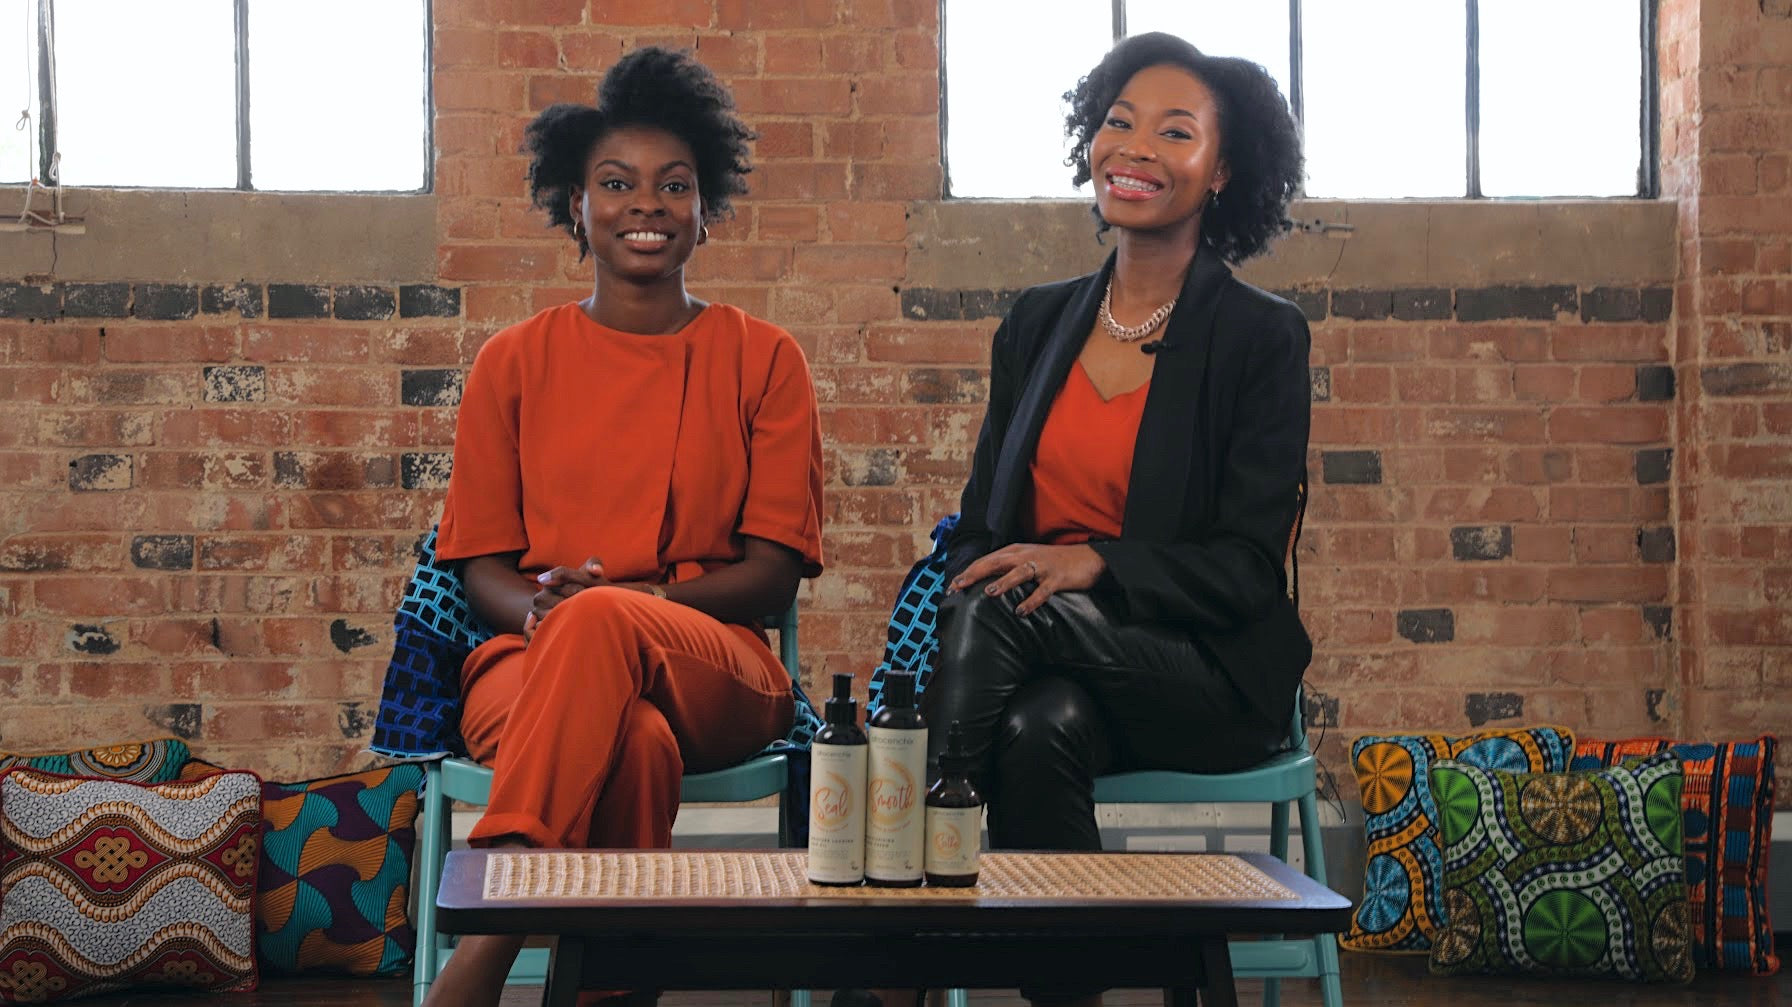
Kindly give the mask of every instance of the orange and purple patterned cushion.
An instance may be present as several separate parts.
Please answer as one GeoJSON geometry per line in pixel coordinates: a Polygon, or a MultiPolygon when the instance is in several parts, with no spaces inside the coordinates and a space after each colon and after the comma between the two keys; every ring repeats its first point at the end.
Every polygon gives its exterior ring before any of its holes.
{"type": "Polygon", "coordinates": [[[151,785],[108,779],[84,779],[17,767],[0,776],[0,1003],[38,1003],[137,987],[248,991],[257,985],[252,912],[259,860],[261,782],[253,773],[233,772],[151,785]]]}
{"type": "Polygon", "coordinates": [[[421,765],[406,763],[360,773],[292,784],[268,783],[263,788],[265,826],[259,902],[256,914],[257,944],[264,969],[276,973],[331,971],[359,975],[390,974],[408,966],[416,940],[408,910],[415,819],[425,771],[421,765]]]}
{"type": "Polygon", "coordinates": [[[1630,758],[1670,751],[1682,761],[1685,781],[1682,797],[1685,839],[1686,876],[1691,912],[1694,962],[1700,968],[1771,976],[1779,967],[1768,909],[1767,877],[1774,798],[1774,758],[1777,739],[1770,735],[1751,740],[1711,743],[1642,738],[1613,741],[1582,741],[1576,748],[1572,768],[1579,770],[1612,766],[1630,758]]]}

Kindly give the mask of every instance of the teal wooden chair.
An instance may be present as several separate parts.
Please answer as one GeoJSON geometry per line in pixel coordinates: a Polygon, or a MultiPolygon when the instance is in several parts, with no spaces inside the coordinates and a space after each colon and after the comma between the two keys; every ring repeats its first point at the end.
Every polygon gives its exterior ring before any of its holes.
{"type": "MultiPolygon", "coordinates": [[[[414,964],[414,1004],[420,1004],[453,950],[450,941],[437,930],[436,903],[444,862],[451,842],[450,813],[455,800],[484,806],[489,800],[493,771],[470,759],[451,758],[429,763],[418,827],[416,941],[414,964]]],[[[709,773],[687,774],[682,781],[681,802],[685,804],[744,802],[779,796],[779,845],[793,845],[795,810],[782,800],[788,777],[788,758],[782,754],[761,754],[738,765],[709,773]]],[[[800,681],[796,606],[794,602],[782,615],[766,620],[766,629],[777,631],[780,657],[793,681],[800,681]]],[[[507,979],[513,985],[544,985],[551,954],[547,948],[524,948],[507,979]]],[[[811,1007],[808,990],[792,990],[789,1007],[811,1007]]]]}

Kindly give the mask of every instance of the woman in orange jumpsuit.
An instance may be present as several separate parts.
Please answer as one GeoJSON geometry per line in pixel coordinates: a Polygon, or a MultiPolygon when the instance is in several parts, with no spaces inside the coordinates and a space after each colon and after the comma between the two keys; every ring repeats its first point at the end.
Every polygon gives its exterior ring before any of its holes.
{"type": "MultiPolygon", "coordinates": [[[[490,804],[470,836],[474,845],[667,848],[684,772],[717,769],[744,759],[786,733],[794,715],[789,678],[757,624],[790,604],[801,577],[820,573],[821,454],[815,398],[804,356],[790,334],[733,307],[696,300],[684,287],[684,265],[743,185],[750,137],[720,82],[687,55],[649,47],[626,56],[603,78],[596,107],[556,104],[527,130],[532,200],[596,262],[593,294],[503,330],[482,347],[467,381],[458,421],[453,472],[438,536],[438,556],[459,562],[472,608],[501,633],[471,654],[463,668],[463,733],[470,755],[495,769],[490,804]]],[[[521,941],[506,936],[465,939],[430,991],[429,1004],[494,1004],[521,941]]]]}

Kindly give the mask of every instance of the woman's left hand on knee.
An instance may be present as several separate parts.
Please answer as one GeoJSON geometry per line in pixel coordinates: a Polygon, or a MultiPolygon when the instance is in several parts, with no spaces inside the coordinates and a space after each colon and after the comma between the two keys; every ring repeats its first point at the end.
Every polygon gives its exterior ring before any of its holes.
{"type": "Polygon", "coordinates": [[[1061,591],[1089,590],[1093,588],[1106,568],[1103,558],[1088,545],[1055,546],[1032,544],[1014,544],[987,554],[973,562],[948,585],[948,593],[956,592],[991,577],[982,590],[993,597],[1031,581],[1035,589],[1015,607],[1018,614],[1027,615],[1041,606],[1054,594],[1061,591]]]}

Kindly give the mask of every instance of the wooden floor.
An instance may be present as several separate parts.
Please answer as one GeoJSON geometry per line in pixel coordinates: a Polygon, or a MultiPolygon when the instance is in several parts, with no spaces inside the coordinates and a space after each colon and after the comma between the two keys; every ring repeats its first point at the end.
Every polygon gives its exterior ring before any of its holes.
{"type": "MultiPolygon", "coordinates": [[[[1792,1006],[1792,965],[1773,977],[1761,979],[1723,975],[1701,975],[1688,987],[1643,986],[1614,982],[1567,982],[1498,977],[1438,978],[1427,975],[1425,958],[1380,958],[1347,954],[1342,958],[1344,999],[1352,1007],[1480,1007],[1583,1005],[1602,1007],[1663,1007],[1677,1005],[1756,1007],[1792,1006]]],[[[218,1007],[296,1007],[301,1004],[334,1007],[409,1007],[411,992],[409,979],[377,980],[319,979],[269,981],[254,994],[221,997],[163,994],[124,994],[80,1001],[86,1007],[171,1007],[176,1004],[212,1004],[218,1007]]],[[[760,993],[667,993],[660,1001],[662,1007],[771,1007],[770,996],[760,993]]],[[[1314,981],[1284,981],[1281,1003],[1289,1007],[1316,1007],[1321,1003],[1314,981]]],[[[1106,995],[1106,1007],[1157,1007],[1162,997],[1150,991],[1117,991],[1106,995]]],[[[972,1007],[1020,1007],[1025,1002],[1009,991],[973,991],[972,1007]]],[[[507,991],[502,1007],[536,1007],[540,1001],[540,988],[516,987],[507,991]]],[[[1261,983],[1240,981],[1241,1004],[1260,1004],[1261,983]]],[[[814,998],[818,1007],[826,1007],[828,997],[822,992],[814,998]]]]}

